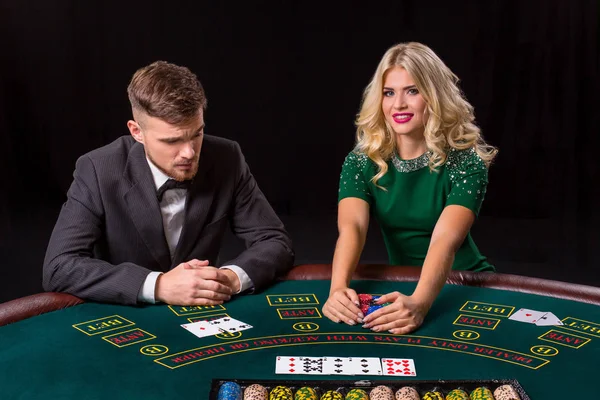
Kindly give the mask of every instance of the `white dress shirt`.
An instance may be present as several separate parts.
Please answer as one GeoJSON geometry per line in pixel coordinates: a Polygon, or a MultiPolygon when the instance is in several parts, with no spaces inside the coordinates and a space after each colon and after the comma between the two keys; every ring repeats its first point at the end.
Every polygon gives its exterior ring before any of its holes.
{"type": "MultiPolygon", "coordinates": [[[[165,192],[160,203],[164,232],[170,253],[172,259],[182,231],[185,215],[185,206],[187,194],[187,189],[170,189],[165,192]]],[[[146,277],[142,289],[138,295],[138,301],[155,304],[155,295],[156,281],[161,272],[153,271],[146,277]]],[[[233,271],[237,276],[240,282],[240,289],[239,293],[253,287],[253,283],[245,271],[237,265],[228,265],[222,267],[233,271]]],[[[159,169],[148,159],[147,160],[152,173],[156,189],[160,188],[170,177],[165,174],[159,169]]]]}

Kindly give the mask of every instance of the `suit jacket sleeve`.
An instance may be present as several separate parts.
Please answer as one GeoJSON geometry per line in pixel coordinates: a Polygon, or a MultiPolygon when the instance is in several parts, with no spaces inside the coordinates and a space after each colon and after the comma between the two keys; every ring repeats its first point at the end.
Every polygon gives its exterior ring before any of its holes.
{"type": "Polygon", "coordinates": [[[294,257],[291,240],[282,223],[259,188],[246,163],[238,144],[235,143],[236,158],[238,175],[234,191],[234,196],[230,218],[230,222],[233,233],[245,242],[246,249],[234,259],[224,263],[224,265],[230,264],[237,265],[245,271],[253,282],[256,291],[260,291],[274,281],[277,276],[285,274],[293,265],[294,257]]]}
{"type": "Polygon", "coordinates": [[[94,249],[104,234],[104,208],[94,164],[89,157],[83,156],[77,161],[73,182],[67,194],[67,200],[62,208],[50,239],[43,266],[43,286],[46,291],[56,291],[69,293],[88,300],[126,304],[136,304],[138,292],[150,270],[135,264],[126,262],[116,265],[94,258],[94,249]]]}

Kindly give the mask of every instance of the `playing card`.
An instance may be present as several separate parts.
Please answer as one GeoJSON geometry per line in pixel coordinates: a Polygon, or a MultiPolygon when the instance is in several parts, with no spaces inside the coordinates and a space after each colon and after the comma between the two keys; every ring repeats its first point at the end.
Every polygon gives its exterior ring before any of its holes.
{"type": "Polygon", "coordinates": [[[323,357],[323,374],[330,375],[354,375],[354,372],[352,370],[352,358],[346,357],[336,357],[333,356],[329,357],[323,357]]]}
{"type": "Polygon", "coordinates": [[[351,357],[350,360],[350,367],[349,371],[353,373],[353,375],[382,375],[382,368],[381,359],[374,357],[351,357]]]}
{"type": "Polygon", "coordinates": [[[301,367],[301,373],[305,374],[314,375],[323,374],[323,361],[324,357],[300,357],[301,367]]]}
{"type": "Polygon", "coordinates": [[[383,371],[383,375],[390,376],[416,376],[416,370],[415,365],[413,359],[405,359],[387,358],[382,359],[381,364],[383,371]]]}
{"type": "Polygon", "coordinates": [[[529,309],[521,308],[510,316],[509,319],[518,321],[523,322],[535,324],[546,312],[543,312],[529,309]]]}
{"type": "Polygon", "coordinates": [[[534,323],[538,326],[560,325],[564,325],[562,321],[555,315],[551,312],[547,312],[534,323]]]}
{"type": "Polygon", "coordinates": [[[222,333],[218,327],[214,326],[208,321],[198,321],[198,322],[183,324],[181,325],[182,327],[195,335],[200,338],[208,336],[217,335],[215,334],[222,333]]]}
{"type": "Polygon", "coordinates": [[[252,328],[252,326],[248,324],[230,317],[224,317],[219,319],[211,321],[210,322],[213,326],[217,326],[218,328],[228,332],[233,333],[241,331],[252,328]]]}
{"type": "Polygon", "coordinates": [[[302,374],[302,366],[300,361],[300,357],[296,356],[276,356],[276,366],[275,370],[276,374],[302,374]]]}

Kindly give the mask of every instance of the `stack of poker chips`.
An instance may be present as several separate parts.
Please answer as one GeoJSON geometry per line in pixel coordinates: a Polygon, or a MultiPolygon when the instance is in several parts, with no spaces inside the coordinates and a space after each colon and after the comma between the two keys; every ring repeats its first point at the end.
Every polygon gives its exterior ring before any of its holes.
{"type": "Polygon", "coordinates": [[[345,400],[369,400],[369,396],[367,394],[364,390],[357,388],[355,388],[350,390],[347,394],[345,398],[345,400]]]}
{"type": "Polygon", "coordinates": [[[489,388],[483,387],[479,387],[477,388],[471,392],[470,397],[471,400],[494,400],[494,397],[492,393],[489,388]]]}
{"type": "Polygon", "coordinates": [[[422,398],[424,400],[444,400],[444,397],[442,393],[436,390],[432,390],[425,393],[422,398]]]}
{"type": "Polygon", "coordinates": [[[232,382],[225,382],[220,388],[218,394],[218,400],[242,400],[242,390],[239,384],[232,382]]]}
{"type": "Polygon", "coordinates": [[[370,393],[370,399],[377,400],[394,400],[394,393],[392,389],[390,387],[382,385],[379,385],[372,389],[370,393]]]}
{"type": "Polygon", "coordinates": [[[514,388],[510,385],[506,384],[496,388],[496,389],[493,394],[496,400],[520,400],[520,398],[518,394],[514,388]]]}
{"type": "Polygon", "coordinates": [[[376,304],[376,302],[381,296],[366,294],[359,294],[359,305],[360,309],[364,316],[368,315],[377,310],[381,308],[390,304],[391,303],[376,304]]]}
{"type": "Polygon", "coordinates": [[[316,391],[313,388],[304,386],[297,390],[295,395],[294,400],[318,400],[318,396],[316,391]]]}
{"type": "Polygon", "coordinates": [[[420,398],[419,394],[418,394],[417,390],[412,387],[408,386],[406,386],[401,388],[396,392],[395,399],[398,400],[419,400],[420,398]]]}
{"type": "Polygon", "coordinates": [[[328,390],[330,391],[326,391],[321,397],[320,400],[344,400],[344,396],[339,392],[335,390],[328,390]]]}
{"type": "Polygon", "coordinates": [[[469,395],[465,390],[461,389],[454,389],[449,392],[446,396],[446,400],[470,400],[469,395]]]}
{"type": "Polygon", "coordinates": [[[268,390],[263,386],[259,384],[250,384],[245,390],[243,400],[267,400],[268,396],[268,390]]]}
{"type": "Polygon", "coordinates": [[[269,400],[294,400],[293,394],[292,391],[289,387],[283,386],[276,386],[276,387],[272,389],[269,395],[269,400]]]}

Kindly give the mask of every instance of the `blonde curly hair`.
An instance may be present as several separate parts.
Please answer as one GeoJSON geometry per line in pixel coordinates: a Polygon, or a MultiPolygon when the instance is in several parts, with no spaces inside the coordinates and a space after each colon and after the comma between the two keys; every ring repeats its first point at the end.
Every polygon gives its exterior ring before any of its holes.
{"type": "Polygon", "coordinates": [[[385,119],[382,108],[384,74],[390,69],[397,66],[404,68],[412,78],[426,103],[425,112],[428,116],[424,131],[424,135],[427,147],[430,151],[429,168],[435,170],[446,162],[450,149],[464,150],[472,147],[488,167],[491,163],[499,150],[484,141],[479,128],[474,123],[474,109],[464,96],[458,86],[459,79],[429,47],[417,42],[399,43],[388,49],[381,60],[371,81],[364,90],[360,111],[355,122],[357,129],[355,150],[364,153],[379,167],[379,171],[372,179],[373,183],[378,186],[376,182],[388,172],[387,161],[392,157],[396,149],[396,140],[394,132],[385,119]]]}

